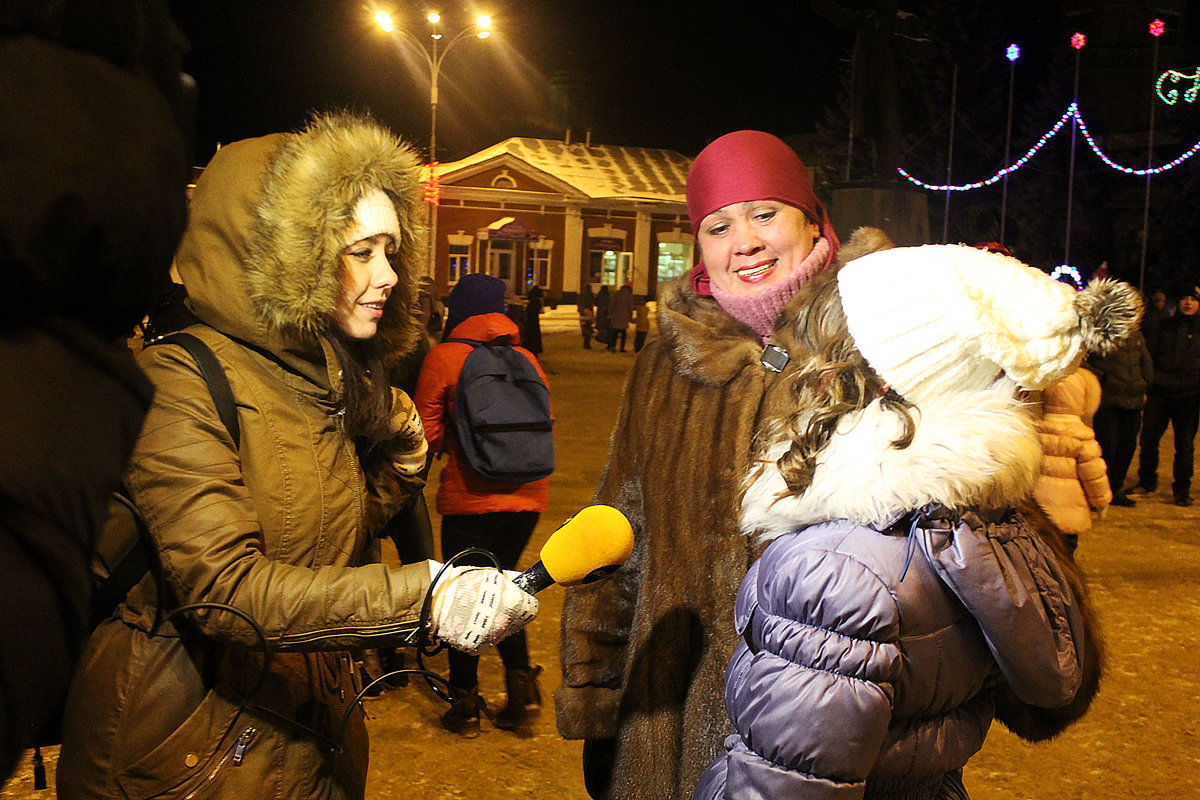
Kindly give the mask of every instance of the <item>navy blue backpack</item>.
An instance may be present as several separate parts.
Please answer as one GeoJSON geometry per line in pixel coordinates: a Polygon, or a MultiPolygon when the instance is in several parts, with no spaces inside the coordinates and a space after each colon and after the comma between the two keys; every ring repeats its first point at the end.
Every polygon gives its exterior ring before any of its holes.
{"type": "Polygon", "coordinates": [[[501,337],[490,342],[456,338],[446,340],[471,345],[473,349],[466,359],[458,376],[456,395],[457,434],[462,453],[468,465],[483,477],[496,482],[516,484],[531,482],[549,476],[554,470],[553,422],[548,388],[531,361],[511,345],[509,337],[501,337]]]}

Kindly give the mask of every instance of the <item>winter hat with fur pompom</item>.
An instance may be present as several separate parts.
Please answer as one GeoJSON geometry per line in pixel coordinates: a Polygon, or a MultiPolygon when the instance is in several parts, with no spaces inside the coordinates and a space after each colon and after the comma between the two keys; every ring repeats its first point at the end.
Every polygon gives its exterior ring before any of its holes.
{"type": "Polygon", "coordinates": [[[838,274],[839,290],[850,333],[869,364],[897,392],[915,405],[940,393],[984,389],[1004,375],[1025,389],[1041,390],[1073,371],[1089,351],[1108,352],[1136,328],[1141,314],[1140,298],[1128,284],[1110,280],[1094,281],[1080,293],[1012,257],[962,245],[927,245],[874,252],[847,264],[838,274]]]}

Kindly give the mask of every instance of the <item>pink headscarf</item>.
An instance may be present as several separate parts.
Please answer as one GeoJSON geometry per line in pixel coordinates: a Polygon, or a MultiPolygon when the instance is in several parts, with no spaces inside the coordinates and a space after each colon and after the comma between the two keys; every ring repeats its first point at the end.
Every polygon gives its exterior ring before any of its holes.
{"type": "MultiPolygon", "coordinates": [[[[804,212],[820,229],[830,246],[824,269],[832,263],[841,245],[826,209],[814,193],[805,165],[792,148],[775,136],[761,131],[744,130],[727,134],[713,141],[694,160],[687,178],[688,213],[693,233],[697,232],[701,221],[710,213],[731,204],[755,200],[773,200],[790,205],[804,212]]],[[[711,296],[707,272],[701,262],[691,273],[691,284],[700,295],[711,296]]]]}

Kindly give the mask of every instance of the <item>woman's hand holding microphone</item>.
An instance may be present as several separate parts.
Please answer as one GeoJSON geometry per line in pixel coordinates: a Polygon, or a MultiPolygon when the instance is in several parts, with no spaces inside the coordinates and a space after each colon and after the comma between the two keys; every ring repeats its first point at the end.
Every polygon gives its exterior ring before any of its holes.
{"type": "Polygon", "coordinates": [[[438,562],[429,561],[434,581],[430,620],[433,634],[453,648],[475,656],[485,648],[519,631],[537,616],[539,606],[538,599],[517,586],[508,574],[492,567],[447,567],[438,579],[437,574],[442,567],[438,562]]]}

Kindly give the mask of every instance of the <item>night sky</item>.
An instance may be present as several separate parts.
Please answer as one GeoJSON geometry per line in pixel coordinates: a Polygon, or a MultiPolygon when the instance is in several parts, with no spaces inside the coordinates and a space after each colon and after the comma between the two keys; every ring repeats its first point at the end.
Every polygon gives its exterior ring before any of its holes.
{"type": "MultiPolygon", "coordinates": [[[[837,95],[838,78],[847,63],[854,36],[815,15],[806,0],[757,2],[688,3],[647,0],[489,0],[498,33],[486,42],[469,37],[452,50],[441,67],[437,156],[445,163],[512,136],[562,137],[564,127],[550,100],[551,77],[566,70],[589,77],[593,101],[592,138],[596,143],[668,148],[692,155],[718,135],[740,128],[759,128],[781,135],[810,132],[837,95]]],[[[429,137],[428,69],[412,47],[379,30],[363,0],[186,0],[171,7],[191,47],[184,66],[198,83],[196,162],[205,163],[218,143],[301,126],[312,109],[345,108],[370,112],[398,133],[425,148],[429,137]]],[[[1004,2],[1013,37],[1032,36],[1050,23],[1054,2],[1004,2]]],[[[474,16],[457,0],[440,8],[450,31],[461,30],[474,16]]],[[[425,5],[391,0],[393,14],[411,13],[416,31],[426,32],[425,5]]],[[[841,0],[844,7],[873,7],[862,0],[841,0]]]]}

